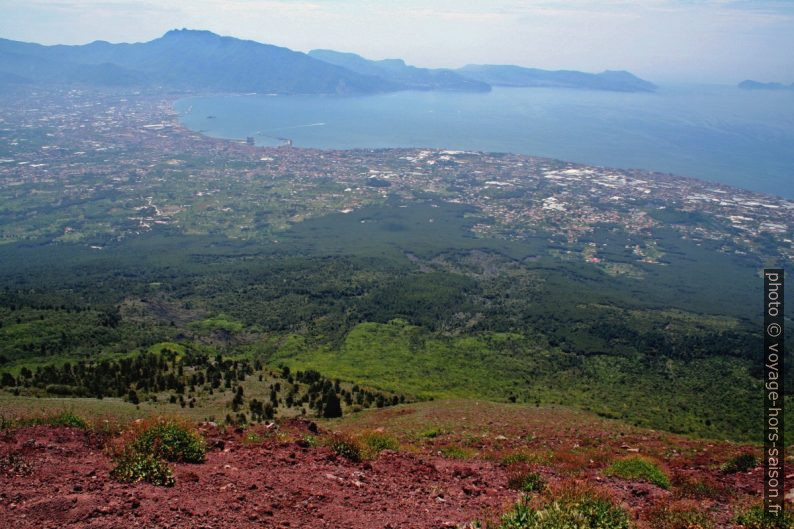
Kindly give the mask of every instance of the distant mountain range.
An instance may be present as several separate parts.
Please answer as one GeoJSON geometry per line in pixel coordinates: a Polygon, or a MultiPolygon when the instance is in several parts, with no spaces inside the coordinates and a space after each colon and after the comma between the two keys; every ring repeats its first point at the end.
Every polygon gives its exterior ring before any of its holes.
{"type": "Polygon", "coordinates": [[[509,65],[468,65],[456,71],[460,74],[471,79],[475,79],[494,86],[527,87],[553,87],[630,92],[652,91],[658,88],[654,84],[639,78],[627,71],[606,71],[596,74],[574,71],[553,71],[509,65]]]}
{"type": "Polygon", "coordinates": [[[766,83],[753,80],[744,80],[738,84],[738,87],[744,89],[773,90],[794,90],[794,82],[790,85],[786,85],[781,83],[771,82],[766,83]]]}
{"type": "Polygon", "coordinates": [[[344,53],[331,50],[317,49],[309,52],[309,56],[331,64],[343,67],[360,74],[382,78],[394,83],[420,90],[448,90],[479,91],[483,92],[492,90],[490,84],[465,77],[449,69],[434,69],[420,68],[408,65],[401,59],[389,59],[377,61],[368,60],[354,53],[344,53]]]}
{"type": "Polygon", "coordinates": [[[212,90],[236,92],[287,93],[367,93],[401,88],[379,78],[366,76],[311,58],[305,54],[270,45],[228,37],[222,37],[208,31],[174,30],[159,38],[145,43],[116,44],[100,41],[80,46],[44,46],[7,40],[0,41],[0,72],[21,78],[38,83],[79,83],[91,85],[137,86],[141,85],[183,90],[212,90]]]}
{"type": "Polygon", "coordinates": [[[572,71],[548,71],[515,66],[471,65],[457,70],[419,68],[408,65],[400,59],[372,61],[355,54],[324,50],[314,50],[307,54],[253,41],[220,36],[211,32],[183,29],[170,31],[161,37],[148,42],[115,44],[99,41],[84,45],[60,45],[50,46],[0,39],[0,87],[30,84],[72,84],[96,86],[143,87],[168,90],[275,93],[286,94],[359,94],[406,90],[447,90],[485,92],[496,86],[538,86],[620,91],[650,91],[656,86],[627,72],[604,72],[597,74],[572,71]]]}

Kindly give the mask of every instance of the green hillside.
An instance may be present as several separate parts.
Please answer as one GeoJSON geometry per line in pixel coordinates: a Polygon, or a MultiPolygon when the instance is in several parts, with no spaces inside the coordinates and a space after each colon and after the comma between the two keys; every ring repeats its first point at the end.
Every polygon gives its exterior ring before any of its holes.
{"type": "MultiPolygon", "coordinates": [[[[46,366],[134,357],[165,341],[197,347],[204,352],[306,370],[418,399],[445,397],[473,397],[507,401],[572,405],[638,425],[710,437],[756,440],[761,409],[757,335],[741,304],[727,304],[720,297],[751,300],[753,280],[734,258],[696,248],[680,249],[686,242],[659,235],[659,247],[689,272],[685,277],[651,265],[641,265],[642,278],[613,274],[570,260],[538,255],[543,249],[539,242],[472,238],[468,233],[467,209],[453,205],[431,208],[420,203],[405,207],[395,204],[365,208],[353,215],[336,214],[303,222],[281,234],[279,245],[179,234],[145,236],[94,253],[74,244],[8,244],[1,247],[0,349],[5,371],[17,379],[4,385],[30,395],[47,391],[30,384],[21,373],[46,366]],[[706,295],[710,288],[730,281],[735,289],[706,295]],[[700,250],[704,259],[684,259],[700,250]],[[429,214],[435,221],[433,230],[426,229],[429,214]],[[32,263],[22,276],[20,263],[32,263]]],[[[601,237],[618,237],[607,230],[601,237]]]]}

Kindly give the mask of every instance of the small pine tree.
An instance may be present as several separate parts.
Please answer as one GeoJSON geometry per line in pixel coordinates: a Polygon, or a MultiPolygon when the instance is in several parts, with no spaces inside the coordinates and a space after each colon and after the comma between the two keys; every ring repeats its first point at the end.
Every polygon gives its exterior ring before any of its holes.
{"type": "Polygon", "coordinates": [[[325,418],[334,418],[342,416],[341,402],[337,394],[333,391],[329,391],[326,396],[322,416],[325,418]]]}

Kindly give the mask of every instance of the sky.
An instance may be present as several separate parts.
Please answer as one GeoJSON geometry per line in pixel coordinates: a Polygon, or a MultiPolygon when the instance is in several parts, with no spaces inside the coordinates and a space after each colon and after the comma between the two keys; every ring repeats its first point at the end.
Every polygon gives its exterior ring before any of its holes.
{"type": "Polygon", "coordinates": [[[355,52],[372,59],[401,57],[411,64],[428,67],[456,67],[471,63],[512,64],[550,69],[574,69],[586,71],[627,70],[655,82],[734,83],[749,78],[763,81],[794,82],[794,0],[427,0],[0,0],[0,37],[45,44],[81,44],[97,40],[116,42],[139,42],[153,39],[174,28],[208,29],[216,33],[284,46],[300,51],[324,48],[355,52]]]}

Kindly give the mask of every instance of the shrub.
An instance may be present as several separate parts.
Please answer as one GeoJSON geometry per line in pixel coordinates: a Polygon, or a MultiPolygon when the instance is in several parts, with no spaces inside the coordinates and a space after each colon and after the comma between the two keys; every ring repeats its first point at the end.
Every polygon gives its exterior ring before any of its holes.
{"type": "Polygon", "coordinates": [[[245,444],[253,445],[262,443],[265,439],[255,431],[250,431],[243,437],[242,442],[245,444]]]}
{"type": "Polygon", "coordinates": [[[777,518],[769,518],[765,517],[764,509],[761,505],[756,505],[739,513],[735,520],[737,524],[741,525],[745,529],[794,529],[794,515],[788,510],[784,510],[781,516],[777,518]]]}
{"type": "Polygon", "coordinates": [[[62,411],[61,413],[38,415],[21,419],[14,421],[3,421],[3,425],[7,427],[19,426],[22,427],[26,426],[45,425],[60,427],[70,427],[84,429],[88,429],[88,423],[83,419],[79,417],[70,411],[62,411]]]}
{"type": "Polygon", "coordinates": [[[331,438],[330,445],[331,449],[337,454],[351,461],[356,462],[361,461],[361,447],[355,440],[346,436],[338,435],[331,438]]]}
{"type": "Polygon", "coordinates": [[[709,515],[705,512],[694,502],[687,502],[669,505],[663,505],[654,509],[649,513],[648,518],[649,525],[653,529],[712,529],[714,524],[709,515]]]}
{"type": "Polygon", "coordinates": [[[746,472],[754,468],[758,465],[758,460],[753,454],[747,453],[743,453],[732,458],[722,465],[720,468],[721,472],[728,474],[742,472],[746,472]]]}
{"type": "Polygon", "coordinates": [[[107,447],[117,464],[110,476],[122,482],[144,481],[161,486],[170,486],[174,484],[174,478],[170,468],[163,460],[178,462],[199,463],[204,460],[205,446],[204,439],[190,427],[178,420],[158,418],[152,421],[136,421],[133,426],[107,447]]]}
{"type": "Polygon", "coordinates": [[[165,462],[158,459],[151,454],[140,453],[130,450],[121,456],[117,461],[117,465],[111,472],[111,476],[121,482],[126,483],[134,483],[140,481],[144,481],[159,486],[173,486],[175,482],[172,471],[165,462]]]}
{"type": "Polygon", "coordinates": [[[447,433],[445,430],[438,428],[430,428],[419,432],[418,436],[421,438],[434,439],[447,433]]]}
{"type": "Polygon", "coordinates": [[[504,466],[509,466],[518,463],[526,463],[531,462],[529,457],[526,453],[517,452],[503,457],[500,463],[504,466]]]}
{"type": "Polygon", "coordinates": [[[672,482],[676,489],[676,494],[681,497],[686,498],[698,499],[715,498],[721,495],[724,491],[723,487],[711,479],[702,479],[679,477],[672,482]]]}
{"type": "Polygon", "coordinates": [[[579,474],[589,466],[590,457],[581,452],[572,450],[565,449],[556,451],[553,454],[555,468],[560,474],[574,475],[579,474]]]}
{"type": "Polygon", "coordinates": [[[499,529],[627,529],[631,527],[628,514],[607,499],[591,493],[584,493],[561,498],[556,501],[552,501],[539,508],[531,507],[526,498],[518,503],[514,510],[502,517],[499,529]]]}
{"type": "Polygon", "coordinates": [[[519,472],[512,475],[508,478],[508,487],[511,489],[529,493],[530,492],[539,492],[543,490],[546,484],[545,481],[541,475],[535,472],[519,472]]]}
{"type": "Polygon", "coordinates": [[[439,448],[443,457],[451,459],[466,459],[471,455],[466,450],[458,446],[454,445],[450,445],[439,448]]]}
{"type": "Polygon", "coordinates": [[[372,433],[364,436],[363,441],[371,453],[376,454],[384,450],[396,450],[400,447],[398,441],[394,438],[387,435],[376,433],[372,433]]]}
{"type": "Polygon", "coordinates": [[[542,464],[549,464],[553,459],[553,454],[550,452],[533,452],[529,453],[525,452],[517,452],[504,456],[501,460],[501,464],[504,466],[510,466],[519,463],[542,464]]]}
{"type": "Polygon", "coordinates": [[[203,438],[191,429],[176,420],[159,420],[154,424],[141,430],[131,444],[131,448],[137,452],[174,462],[200,463],[204,461],[204,457],[206,446],[203,438]]]}
{"type": "Polygon", "coordinates": [[[88,428],[87,422],[70,411],[65,411],[45,419],[45,423],[54,426],[60,426],[84,429],[88,428]]]}
{"type": "Polygon", "coordinates": [[[630,457],[613,462],[605,471],[606,474],[616,476],[624,479],[645,481],[666,489],[670,488],[670,482],[668,477],[657,464],[648,459],[640,457],[630,457]]]}

